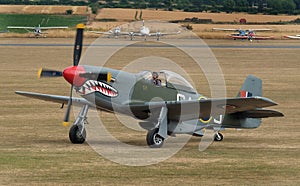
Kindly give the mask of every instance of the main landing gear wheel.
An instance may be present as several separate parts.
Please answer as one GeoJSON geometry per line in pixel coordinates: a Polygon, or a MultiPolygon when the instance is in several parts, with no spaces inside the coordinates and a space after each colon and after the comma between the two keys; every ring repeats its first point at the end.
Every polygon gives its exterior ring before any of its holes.
{"type": "Polygon", "coordinates": [[[146,139],[148,146],[152,148],[159,148],[163,145],[164,141],[164,138],[159,135],[158,133],[159,129],[158,128],[154,128],[156,129],[150,130],[148,131],[146,139]]]}
{"type": "Polygon", "coordinates": [[[82,132],[81,129],[77,126],[79,125],[73,125],[70,129],[69,133],[69,137],[70,141],[74,144],[81,144],[85,142],[86,136],[86,131],[84,128],[82,132]]]}
{"type": "Polygon", "coordinates": [[[223,135],[220,133],[216,133],[214,139],[214,141],[222,141],[223,139],[223,135]]]}

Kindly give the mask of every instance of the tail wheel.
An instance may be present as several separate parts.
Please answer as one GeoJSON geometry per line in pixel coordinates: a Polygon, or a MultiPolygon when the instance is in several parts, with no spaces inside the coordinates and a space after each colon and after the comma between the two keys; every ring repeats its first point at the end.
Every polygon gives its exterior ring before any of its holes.
{"type": "Polygon", "coordinates": [[[149,131],[147,134],[146,140],[149,147],[154,148],[159,148],[163,145],[164,141],[164,138],[159,135],[158,133],[159,129],[158,128],[154,128],[156,129],[150,130],[149,131]]]}
{"type": "Polygon", "coordinates": [[[81,130],[77,125],[73,125],[70,129],[69,133],[69,137],[70,141],[74,144],[81,144],[85,142],[86,136],[86,131],[84,128],[82,132],[81,130]]]}
{"type": "Polygon", "coordinates": [[[216,133],[215,136],[214,141],[222,141],[223,139],[223,135],[220,133],[216,133]]]}

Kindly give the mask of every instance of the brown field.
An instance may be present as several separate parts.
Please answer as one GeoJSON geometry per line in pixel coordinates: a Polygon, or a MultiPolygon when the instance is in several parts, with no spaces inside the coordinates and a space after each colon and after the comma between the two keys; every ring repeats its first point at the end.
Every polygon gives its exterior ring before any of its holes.
{"type": "MultiPolygon", "coordinates": [[[[268,22],[289,21],[294,20],[300,16],[296,16],[276,15],[278,16],[270,15],[253,15],[242,13],[234,13],[230,14],[224,13],[203,13],[205,12],[197,13],[189,12],[173,11],[151,10],[142,10],[143,14],[143,20],[159,20],[163,21],[178,20],[182,20],[186,18],[191,18],[196,17],[202,19],[211,19],[215,22],[239,22],[240,18],[245,18],[249,22],[257,22],[259,23],[264,22],[268,22]]],[[[103,19],[107,18],[112,19],[116,19],[120,21],[125,21],[127,22],[133,20],[137,9],[119,9],[117,8],[113,9],[109,8],[105,8],[100,10],[95,19],[103,19]]]]}
{"type": "Polygon", "coordinates": [[[3,14],[8,14],[12,13],[17,14],[65,14],[66,12],[66,10],[72,9],[74,14],[84,15],[85,14],[90,13],[88,8],[84,6],[61,6],[41,5],[36,6],[32,5],[0,5],[0,13],[3,14]]]}
{"type": "MultiPolygon", "coordinates": [[[[61,127],[61,122],[64,115],[65,109],[59,109],[61,105],[22,97],[13,93],[17,90],[31,91],[63,95],[68,95],[69,86],[62,78],[44,79],[36,79],[36,72],[41,66],[53,69],[62,69],[72,64],[72,46],[0,46],[1,61],[0,66],[1,71],[0,80],[1,84],[0,99],[1,103],[0,114],[1,133],[0,160],[0,181],[1,185],[116,185],[152,185],[154,181],[162,185],[300,185],[300,147],[299,140],[300,136],[299,119],[300,98],[298,94],[300,90],[299,61],[299,48],[265,48],[261,49],[253,48],[213,48],[212,50],[222,68],[227,86],[228,96],[235,96],[246,76],[252,74],[262,78],[264,95],[280,104],[274,108],[286,114],[284,118],[264,119],[260,128],[252,130],[224,130],[224,142],[212,144],[205,152],[198,152],[199,138],[193,137],[187,145],[178,153],[170,159],[155,165],[140,167],[131,167],[113,163],[94,152],[88,144],[74,145],[69,142],[68,135],[68,128],[61,127]]],[[[101,113],[113,133],[118,134],[118,138],[130,144],[140,144],[145,145],[145,132],[132,132],[131,130],[117,127],[117,122],[111,114],[101,113]]],[[[54,39],[2,38],[0,44],[17,43],[48,44],[73,44],[75,40],[67,38],[54,39]]],[[[203,72],[195,70],[195,65],[184,65],[185,70],[193,72],[192,79],[196,82],[196,88],[205,95],[209,94],[204,81],[200,80],[203,72]]],[[[262,45],[260,43],[236,42],[229,40],[207,40],[208,45],[231,46],[262,45]]],[[[264,41],[263,45],[274,46],[300,46],[298,41],[276,41],[264,41]]],[[[107,65],[114,67],[121,68],[123,60],[132,55],[140,54],[145,50],[138,48],[133,48],[121,60],[107,65]]],[[[166,51],[159,49],[154,53],[159,56],[163,55],[166,51]]],[[[83,43],[91,43],[94,39],[85,39],[83,43]]],[[[183,57],[177,54],[178,60],[183,57]]]]}

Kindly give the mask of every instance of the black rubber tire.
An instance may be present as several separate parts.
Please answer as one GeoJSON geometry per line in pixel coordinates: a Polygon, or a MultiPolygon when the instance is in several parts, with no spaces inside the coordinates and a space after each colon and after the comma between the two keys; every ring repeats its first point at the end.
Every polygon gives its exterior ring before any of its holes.
{"type": "Polygon", "coordinates": [[[79,127],[76,125],[74,125],[70,128],[69,133],[69,137],[70,141],[74,144],[81,144],[85,142],[86,136],[86,130],[84,129],[82,133],[83,134],[80,134],[79,127]]]}
{"type": "Polygon", "coordinates": [[[222,141],[223,139],[223,135],[220,133],[218,133],[218,136],[216,133],[214,140],[215,141],[222,141]]]}
{"type": "Polygon", "coordinates": [[[164,142],[164,138],[158,135],[159,128],[158,130],[158,128],[154,128],[156,129],[150,130],[148,131],[146,139],[148,146],[152,148],[158,148],[162,147],[162,146],[164,142]]]}

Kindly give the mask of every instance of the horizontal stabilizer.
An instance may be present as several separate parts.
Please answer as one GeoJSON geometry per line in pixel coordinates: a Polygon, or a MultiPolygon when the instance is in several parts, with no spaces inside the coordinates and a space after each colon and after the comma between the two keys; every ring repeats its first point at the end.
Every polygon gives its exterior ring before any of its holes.
{"type": "Polygon", "coordinates": [[[239,113],[243,116],[241,117],[250,118],[260,118],[277,117],[283,117],[284,115],[283,113],[273,110],[261,109],[257,109],[255,110],[251,110],[239,113]]]}

